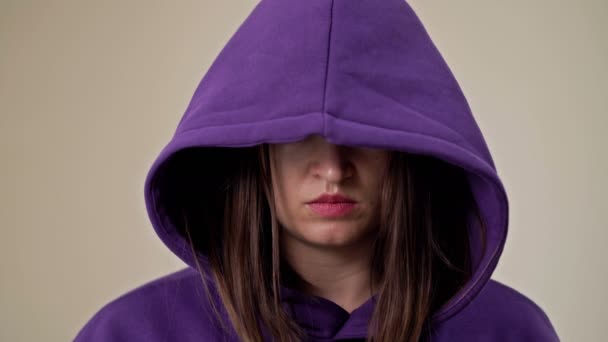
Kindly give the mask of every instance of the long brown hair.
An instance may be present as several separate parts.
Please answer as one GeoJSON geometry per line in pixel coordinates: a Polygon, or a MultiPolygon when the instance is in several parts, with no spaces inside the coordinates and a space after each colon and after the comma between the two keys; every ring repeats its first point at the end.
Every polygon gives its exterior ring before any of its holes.
{"type": "MultiPolygon", "coordinates": [[[[479,222],[480,234],[486,234],[486,228],[470,190],[464,170],[434,157],[390,150],[389,166],[382,182],[378,231],[374,242],[370,280],[380,285],[368,331],[368,341],[419,341],[430,334],[430,316],[470,279],[472,271],[467,228],[467,214],[472,211],[479,222]]],[[[305,331],[288,315],[281,304],[280,289],[286,278],[286,268],[280,257],[279,225],[276,219],[272,193],[268,143],[240,148],[195,148],[188,152],[203,152],[200,157],[187,160],[213,160],[220,164],[192,166],[189,170],[205,170],[200,186],[190,188],[206,192],[204,196],[191,191],[181,210],[183,214],[180,227],[187,237],[210,302],[222,327],[228,331],[211,299],[202,267],[196,257],[197,252],[207,255],[212,276],[217,286],[217,292],[239,338],[244,341],[263,341],[261,325],[278,341],[303,341],[307,339],[305,331]]],[[[485,254],[485,235],[483,247],[485,254]]]]}

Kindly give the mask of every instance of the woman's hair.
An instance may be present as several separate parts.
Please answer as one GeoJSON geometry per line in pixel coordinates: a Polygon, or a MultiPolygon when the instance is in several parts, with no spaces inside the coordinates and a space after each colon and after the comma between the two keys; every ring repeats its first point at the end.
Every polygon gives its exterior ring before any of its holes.
{"type": "MultiPolygon", "coordinates": [[[[373,245],[370,282],[379,284],[374,310],[368,329],[368,341],[418,341],[430,332],[430,316],[470,279],[472,270],[467,229],[467,215],[473,210],[482,234],[486,234],[486,228],[471,192],[463,169],[433,157],[390,150],[388,173],[382,178],[378,228],[373,245]]],[[[205,175],[207,184],[201,187],[207,194],[190,200],[192,207],[182,207],[184,217],[180,227],[188,239],[210,302],[222,327],[226,328],[211,299],[202,269],[195,255],[204,251],[208,258],[211,273],[217,285],[217,290],[236,332],[243,341],[262,341],[263,335],[260,324],[279,341],[306,341],[306,333],[286,312],[281,303],[280,286],[298,281],[297,276],[281,258],[279,239],[280,230],[273,201],[268,143],[254,146],[224,149],[220,148],[206,150],[223,160],[222,171],[205,175]]],[[[485,235],[481,239],[485,254],[485,235]]]]}

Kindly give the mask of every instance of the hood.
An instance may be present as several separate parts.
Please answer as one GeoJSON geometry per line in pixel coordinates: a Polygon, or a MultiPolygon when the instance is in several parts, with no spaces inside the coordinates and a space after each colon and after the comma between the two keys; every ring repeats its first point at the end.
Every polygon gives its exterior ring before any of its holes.
{"type": "MultiPolygon", "coordinates": [[[[474,272],[471,280],[434,315],[434,320],[445,320],[460,310],[476,296],[487,282],[496,267],[507,237],[508,215],[508,198],[487,146],[463,93],[451,71],[410,5],[400,0],[261,0],[221,50],[198,85],[172,137],[151,165],[145,181],[145,202],[153,228],[167,247],[187,264],[196,268],[187,239],[179,233],[175,219],[177,190],[189,186],[201,172],[217,175],[221,174],[222,153],[212,153],[214,147],[238,148],[265,143],[282,143],[300,140],[317,133],[333,144],[390,149],[433,156],[464,169],[475,200],[487,225],[487,234],[482,238],[471,227],[471,250],[474,272]],[[199,155],[179,153],[191,148],[210,147],[203,161],[199,155]],[[488,252],[482,255],[477,247],[485,237],[488,252]],[[200,168],[192,172],[196,157],[200,168]]],[[[201,191],[200,196],[212,197],[212,192],[201,191]]],[[[214,198],[204,198],[211,204],[214,198]]]]}

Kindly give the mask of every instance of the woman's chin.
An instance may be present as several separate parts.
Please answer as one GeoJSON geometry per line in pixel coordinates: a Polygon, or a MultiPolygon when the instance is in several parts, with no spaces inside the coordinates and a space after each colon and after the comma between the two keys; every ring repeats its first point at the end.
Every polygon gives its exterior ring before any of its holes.
{"type": "Polygon", "coordinates": [[[319,248],[341,248],[351,246],[356,244],[362,240],[368,235],[364,228],[357,222],[324,222],[322,223],[316,223],[299,232],[300,238],[300,242],[319,248]]]}

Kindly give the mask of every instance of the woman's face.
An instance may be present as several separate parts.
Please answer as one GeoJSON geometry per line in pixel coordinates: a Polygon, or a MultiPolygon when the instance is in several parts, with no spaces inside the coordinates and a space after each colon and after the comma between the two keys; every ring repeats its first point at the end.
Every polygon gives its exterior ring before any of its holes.
{"type": "MultiPolygon", "coordinates": [[[[310,135],[305,140],[281,144],[271,144],[270,150],[272,178],[277,218],[283,229],[283,236],[293,242],[316,248],[325,248],[348,247],[369,238],[377,229],[379,206],[379,192],[381,179],[388,163],[389,152],[385,150],[335,145],[328,142],[319,135],[310,135]],[[349,211],[338,216],[330,216],[317,212],[308,203],[324,193],[344,195],[356,201],[349,211]]],[[[320,210],[329,206],[319,205],[320,210]]]]}

